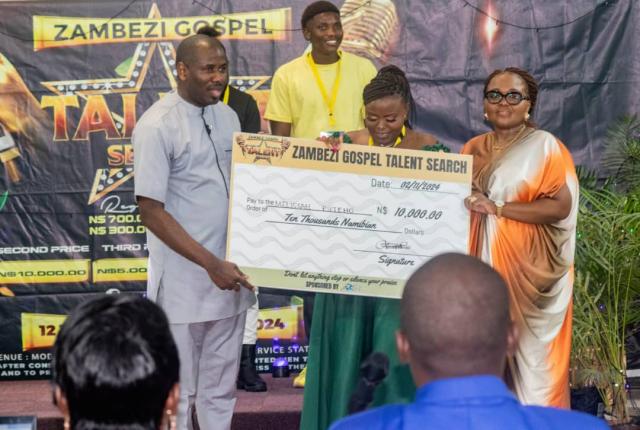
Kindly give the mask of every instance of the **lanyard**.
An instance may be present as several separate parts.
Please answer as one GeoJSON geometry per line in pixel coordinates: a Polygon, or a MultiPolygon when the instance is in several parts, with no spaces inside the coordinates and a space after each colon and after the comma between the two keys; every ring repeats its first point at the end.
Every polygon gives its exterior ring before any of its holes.
{"type": "Polygon", "coordinates": [[[229,95],[230,91],[229,88],[229,84],[226,85],[228,86],[226,86],[223,94],[222,101],[225,105],[228,105],[229,99],[229,95]]]}
{"type": "Polygon", "coordinates": [[[334,116],[334,108],[337,97],[341,74],[341,56],[339,53],[339,59],[337,65],[337,71],[335,80],[331,92],[331,98],[329,98],[327,92],[321,79],[315,63],[310,52],[307,55],[307,60],[311,69],[317,84],[329,113],[329,124],[332,128],[336,124],[334,116]]]}
{"type": "MultiPolygon", "coordinates": [[[[406,128],[403,124],[403,126],[399,135],[396,139],[395,143],[391,146],[389,147],[395,147],[399,145],[406,134],[406,128]]],[[[368,143],[368,146],[374,146],[374,142],[372,137],[370,135],[368,143]]]]}

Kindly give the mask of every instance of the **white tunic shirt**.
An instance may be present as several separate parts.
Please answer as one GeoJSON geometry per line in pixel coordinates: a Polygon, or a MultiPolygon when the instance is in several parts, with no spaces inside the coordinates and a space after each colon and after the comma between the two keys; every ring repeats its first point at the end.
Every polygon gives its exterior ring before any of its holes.
{"type": "MultiPolygon", "coordinates": [[[[190,236],[219,258],[224,259],[225,255],[228,211],[228,193],[233,132],[240,131],[239,121],[234,111],[222,103],[200,108],[185,101],[175,92],[171,92],[155,103],[142,115],[133,132],[135,187],[135,195],[149,198],[164,203],[165,210],[174,217],[190,236]],[[210,140],[205,124],[205,120],[211,131],[210,140]]],[[[160,303],[172,323],[190,323],[216,320],[230,317],[246,310],[255,300],[255,294],[243,288],[238,292],[221,290],[213,283],[204,269],[173,251],[151,232],[147,230],[149,257],[147,295],[152,300],[157,300],[160,284],[162,288],[160,303]]]]}

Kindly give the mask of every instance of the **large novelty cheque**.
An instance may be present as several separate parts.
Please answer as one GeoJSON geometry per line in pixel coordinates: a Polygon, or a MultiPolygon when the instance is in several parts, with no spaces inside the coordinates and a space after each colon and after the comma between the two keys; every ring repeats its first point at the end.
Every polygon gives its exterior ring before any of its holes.
{"type": "Polygon", "coordinates": [[[438,254],[451,251],[467,253],[470,216],[462,200],[470,194],[472,156],[423,151],[394,149],[343,144],[337,153],[318,141],[257,134],[238,133],[234,136],[227,250],[227,259],[237,264],[256,286],[284,289],[395,298],[400,297],[406,280],[421,264],[438,254]]]}

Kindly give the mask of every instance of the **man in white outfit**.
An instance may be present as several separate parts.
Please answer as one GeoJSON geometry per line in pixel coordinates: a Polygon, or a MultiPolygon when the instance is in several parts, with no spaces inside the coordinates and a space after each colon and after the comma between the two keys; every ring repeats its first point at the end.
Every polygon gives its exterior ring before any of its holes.
{"type": "Polygon", "coordinates": [[[178,429],[193,428],[190,420],[192,408],[196,408],[200,428],[209,430],[229,429],[235,403],[235,386],[246,311],[255,301],[253,287],[235,264],[224,260],[226,240],[232,134],[241,128],[234,110],[220,102],[227,65],[226,53],[218,40],[202,35],[194,35],[183,40],[177,50],[178,91],[170,92],[150,107],[140,119],[133,133],[135,180],[135,190],[142,221],[147,228],[149,259],[147,294],[166,311],[179,352],[181,388],[178,416],[178,429]]]}

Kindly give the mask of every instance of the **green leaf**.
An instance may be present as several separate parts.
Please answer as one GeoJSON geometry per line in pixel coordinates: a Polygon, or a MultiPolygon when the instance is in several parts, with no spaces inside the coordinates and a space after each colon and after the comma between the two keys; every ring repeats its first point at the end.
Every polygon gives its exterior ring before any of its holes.
{"type": "Polygon", "coordinates": [[[638,329],[640,322],[640,226],[640,117],[628,116],[610,126],[601,165],[600,175],[583,168],[577,169],[581,188],[576,242],[575,275],[573,302],[573,328],[571,362],[573,386],[584,386],[595,385],[603,395],[606,412],[623,420],[628,414],[624,373],[626,368],[625,353],[625,341],[630,332],[638,329]]]}
{"type": "Polygon", "coordinates": [[[602,165],[610,176],[616,186],[625,190],[640,186],[640,118],[636,115],[633,115],[624,117],[609,128],[602,160],[602,165]]]}

